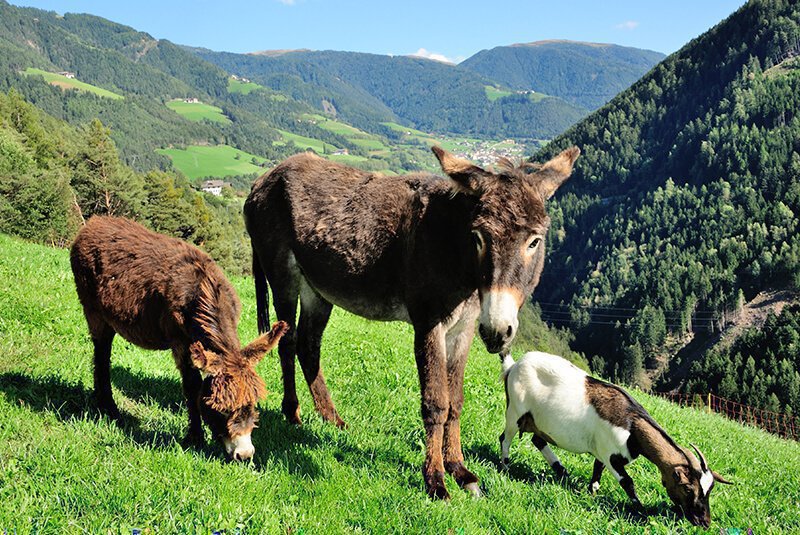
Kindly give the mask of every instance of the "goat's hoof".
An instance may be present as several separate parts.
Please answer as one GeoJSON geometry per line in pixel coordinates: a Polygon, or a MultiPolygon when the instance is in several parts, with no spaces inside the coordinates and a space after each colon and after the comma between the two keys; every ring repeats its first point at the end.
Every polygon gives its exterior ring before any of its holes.
{"type": "Polygon", "coordinates": [[[504,472],[506,472],[509,470],[510,460],[509,458],[505,458],[500,460],[500,470],[504,472]]]}
{"type": "Polygon", "coordinates": [[[591,495],[595,495],[600,486],[599,482],[592,482],[588,487],[588,491],[591,495]]]}
{"type": "Polygon", "coordinates": [[[463,487],[474,499],[478,499],[483,497],[483,493],[480,488],[477,482],[467,484],[463,487]]]}

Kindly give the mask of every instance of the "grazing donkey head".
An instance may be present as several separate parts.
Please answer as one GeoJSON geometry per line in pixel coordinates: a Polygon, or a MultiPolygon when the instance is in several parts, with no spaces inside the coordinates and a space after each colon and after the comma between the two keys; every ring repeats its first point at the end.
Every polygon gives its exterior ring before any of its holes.
{"type": "Polygon", "coordinates": [[[241,349],[236,338],[235,324],[227,325],[220,321],[221,316],[216,313],[216,306],[223,298],[210,284],[201,284],[197,315],[200,328],[203,332],[201,338],[190,345],[190,354],[193,365],[203,373],[204,377],[198,402],[201,415],[215,437],[222,442],[228,455],[235,460],[251,459],[255,451],[251,439],[251,433],[257,422],[258,415],[255,404],[267,394],[265,384],[254,368],[266,353],[276,347],[280,339],[289,329],[289,325],[281,321],[274,324],[271,330],[241,349]]]}
{"type": "Polygon", "coordinates": [[[685,517],[694,525],[708,528],[711,520],[710,515],[709,496],[715,482],[726,484],[733,484],[709,468],[706,459],[698,447],[692,444],[692,448],[697,452],[697,457],[687,450],[681,448],[689,462],[684,465],[678,465],[673,468],[671,478],[666,474],[662,476],[662,481],[671,500],[682,509],[685,517]]]}
{"type": "Polygon", "coordinates": [[[438,147],[432,147],[442,169],[453,181],[454,192],[473,196],[476,200],[471,231],[475,250],[473,259],[479,279],[477,283],[481,306],[479,333],[489,353],[498,353],[509,348],[518,327],[518,312],[527,297],[532,294],[539,281],[545,257],[545,238],[550,222],[545,209],[545,202],[571,174],[574,163],[580,153],[578,147],[571,147],[543,165],[527,164],[515,166],[505,159],[501,160],[495,173],[485,170],[438,147]]]}

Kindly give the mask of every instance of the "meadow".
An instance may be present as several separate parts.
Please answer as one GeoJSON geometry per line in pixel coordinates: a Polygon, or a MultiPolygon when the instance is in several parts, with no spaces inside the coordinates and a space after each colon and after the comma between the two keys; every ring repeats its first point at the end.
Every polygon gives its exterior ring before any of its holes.
{"type": "Polygon", "coordinates": [[[123,96],[103,88],[83,82],[74,78],[70,78],[56,73],[53,73],[38,69],[29,67],[22,73],[29,76],[34,75],[42,76],[47,83],[54,85],[63,89],[73,89],[92,93],[102,97],[118,100],[124,98],[123,96]]]}
{"type": "Polygon", "coordinates": [[[252,163],[254,157],[261,164],[265,159],[227,145],[206,146],[194,145],[181,149],[172,148],[166,149],[159,149],[155,152],[168,156],[172,161],[174,166],[192,180],[203,177],[222,177],[262,173],[264,169],[252,163]]]}
{"type": "Polygon", "coordinates": [[[180,99],[170,101],[166,103],[167,107],[174,111],[185,118],[192,121],[198,121],[206,120],[217,123],[226,124],[231,122],[229,118],[224,115],[222,109],[216,106],[197,102],[199,103],[186,102],[180,99]]]}
{"type": "MultiPolygon", "coordinates": [[[[0,530],[19,533],[130,533],[133,527],[152,532],[301,533],[355,532],[450,533],[701,533],[672,512],[654,466],[640,458],[629,469],[649,516],[640,516],[628,507],[625,494],[606,472],[597,497],[584,491],[592,470],[591,457],[558,452],[571,478],[559,484],[527,437],[512,444],[512,464],[507,474],[498,470],[498,436],[503,426],[504,394],[498,379],[499,361],[475,343],[466,372],[466,400],[462,423],[466,465],[479,475],[486,497],[473,501],[448,478],[451,502],[431,502],[424,493],[421,471],[424,442],[410,326],[398,323],[375,323],[335,310],[323,342],[323,367],[334,399],[349,428],[341,431],[323,422],[314,412],[306,387],[299,388],[304,426],[288,426],[280,413],[281,384],[277,354],[268,354],[258,366],[271,394],[260,404],[261,422],[252,439],[257,451],[252,464],[226,463],[220,446],[213,443],[198,451],[180,446],[186,423],[178,375],[169,353],[144,351],[116,338],[112,358],[112,383],[125,423],[121,429],[95,414],[92,403],[92,347],[76,296],[66,251],[33,245],[0,234],[0,420],[0,530]]],[[[695,409],[684,409],[636,391],[632,393],[681,444],[698,443],[714,469],[735,482],[734,486],[717,486],[711,496],[712,533],[724,528],[753,528],[755,533],[786,533],[800,530],[800,445],[695,409]]],[[[239,336],[246,342],[255,336],[255,305],[251,279],[232,278],[244,304],[239,336]]]]}

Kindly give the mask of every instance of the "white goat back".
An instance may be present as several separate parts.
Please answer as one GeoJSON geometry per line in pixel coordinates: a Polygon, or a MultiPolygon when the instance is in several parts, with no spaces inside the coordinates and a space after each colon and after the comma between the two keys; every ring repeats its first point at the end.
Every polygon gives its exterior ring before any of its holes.
{"type": "Polygon", "coordinates": [[[509,410],[516,419],[530,411],[538,430],[552,439],[558,447],[577,453],[591,453],[605,462],[615,452],[628,453],[625,444],[630,433],[626,430],[614,426],[600,417],[595,409],[588,401],[586,393],[586,373],[562,357],[540,352],[528,352],[507,372],[507,385],[509,400],[509,410]]]}

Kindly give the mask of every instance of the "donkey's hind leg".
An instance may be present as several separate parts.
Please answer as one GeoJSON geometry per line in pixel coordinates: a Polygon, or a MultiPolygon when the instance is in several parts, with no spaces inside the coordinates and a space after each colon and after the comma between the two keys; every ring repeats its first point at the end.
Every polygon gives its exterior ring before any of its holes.
{"type": "Polygon", "coordinates": [[[322,336],[331,314],[332,304],[322,297],[303,279],[300,283],[300,296],[301,306],[297,337],[297,344],[298,358],[317,410],[324,419],[333,423],[338,427],[345,427],[345,423],[338,415],[326,384],[320,364],[320,353],[322,336]]]}
{"type": "Polygon", "coordinates": [[[116,334],[112,327],[98,316],[87,313],[86,317],[94,347],[94,389],[97,406],[101,413],[118,422],[122,420],[117,406],[113,399],[110,374],[110,362],[113,339],[116,334]]]}
{"type": "Polygon", "coordinates": [[[296,319],[300,277],[292,253],[284,249],[271,256],[259,254],[272,293],[277,319],[286,322],[289,326],[289,331],[280,339],[278,349],[281,366],[284,392],[282,404],[282,411],[289,422],[297,425],[301,424],[299,403],[296,392],[295,373],[295,357],[297,349],[296,319]],[[266,264],[262,261],[267,258],[271,259],[266,264]]]}

